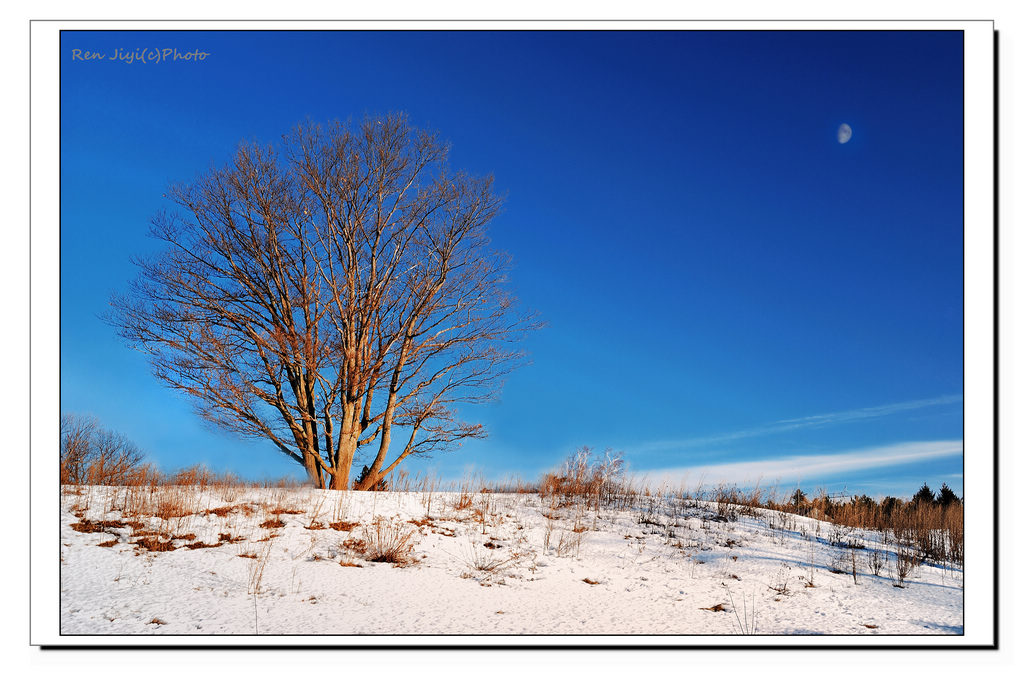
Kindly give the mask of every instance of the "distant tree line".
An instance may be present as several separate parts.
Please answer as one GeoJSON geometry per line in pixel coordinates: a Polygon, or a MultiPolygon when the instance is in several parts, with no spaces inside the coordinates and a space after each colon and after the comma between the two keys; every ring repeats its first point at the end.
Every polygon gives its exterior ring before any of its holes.
{"type": "Polygon", "coordinates": [[[887,516],[900,508],[909,507],[913,508],[934,507],[945,509],[963,502],[945,482],[936,495],[925,482],[909,501],[890,496],[878,501],[867,495],[856,495],[840,500],[823,493],[812,499],[801,489],[797,487],[786,505],[797,514],[810,515],[816,512],[831,518],[841,514],[845,510],[877,511],[887,516]]]}

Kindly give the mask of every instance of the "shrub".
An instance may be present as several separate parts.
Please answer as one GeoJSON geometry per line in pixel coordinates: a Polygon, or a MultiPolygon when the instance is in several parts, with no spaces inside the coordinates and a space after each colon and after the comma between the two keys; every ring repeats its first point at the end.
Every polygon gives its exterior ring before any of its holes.
{"type": "Polygon", "coordinates": [[[872,573],[876,576],[880,576],[887,560],[887,554],[875,547],[871,552],[869,558],[869,562],[872,573]]]}
{"type": "Polygon", "coordinates": [[[593,507],[598,507],[616,487],[616,480],[623,474],[624,462],[622,454],[606,450],[602,457],[597,458],[589,447],[585,446],[576,450],[563,464],[558,474],[547,474],[543,476],[539,491],[542,497],[559,497],[563,503],[582,501],[593,507]]]}
{"type": "Polygon", "coordinates": [[[916,551],[902,546],[897,549],[895,564],[895,577],[893,580],[893,586],[904,589],[906,580],[912,570],[921,564],[921,560],[916,551]]]}
{"type": "Polygon", "coordinates": [[[362,534],[361,542],[365,544],[365,556],[368,561],[375,562],[386,562],[399,566],[404,566],[412,563],[411,552],[414,545],[413,537],[416,530],[403,522],[388,520],[382,517],[376,517],[370,525],[361,528],[362,534]]]}

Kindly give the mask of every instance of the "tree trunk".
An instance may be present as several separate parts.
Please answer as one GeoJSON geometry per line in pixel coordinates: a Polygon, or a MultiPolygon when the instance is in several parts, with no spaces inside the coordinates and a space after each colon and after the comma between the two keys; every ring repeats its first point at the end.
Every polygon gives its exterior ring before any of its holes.
{"type": "Polygon", "coordinates": [[[391,427],[387,424],[382,431],[377,455],[374,461],[369,468],[366,478],[357,486],[361,490],[372,490],[381,480],[380,471],[383,465],[384,459],[388,451],[390,444],[391,427]]]}
{"type": "Polygon", "coordinates": [[[348,490],[350,487],[350,473],[356,448],[357,440],[344,436],[339,437],[338,454],[338,459],[330,485],[330,490],[348,490]]]}
{"type": "Polygon", "coordinates": [[[311,450],[308,449],[303,452],[304,464],[308,476],[315,488],[324,488],[324,478],[317,454],[311,450]]]}

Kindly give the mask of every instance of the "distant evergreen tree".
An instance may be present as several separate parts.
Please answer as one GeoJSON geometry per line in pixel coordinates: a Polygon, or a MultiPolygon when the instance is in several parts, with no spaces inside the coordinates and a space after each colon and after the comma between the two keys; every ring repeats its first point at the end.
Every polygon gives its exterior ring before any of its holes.
{"type": "Polygon", "coordinates": [[[929,506],[934,504],[936,499],[934,492],[928,487],[927,483],[925,483],[914,496],[911,502],[912,506],[929,506]]]}
{"type": "Polygon", "coordinates": [[[882,511],[886,518],[891,517],[892,513],[898,508],[900,502],[896,497],[888,496],[883,499],[880,505],[882,511]]]}
{"type": "Polygon", "coordinates": [[[798,487],[794,492],[791,498],[791,502],[794,507],[799,508],[806,508],[808,501],[806,494],[798,487]]]}
{"type": "Polygon", "coordinates": [[[868,508],[870,509],[875,507],[876,505],[875,501],[868,495],[865,494],[860,496],[856,496],[853,501],[853,502],[861,507],[868,508]]]}
{"type": "MultiPolygon", "coordinates": [[[[357,488],[370,474],[370,469],[369,465],[364,465],[358,479],[354,482],[353,486],[357,488]]],[[[368,490],[379,491],[385,491],[389,490],[389,486],[388,482],[382,480],[368,490]]]]}
{"type": "Polygon", "coordinates": [[[950,489],[946,483],[942,483],[938,497],[938,503],[941,507],[945,508],[949,506],[960,502],[960,498],[956,496],[954,492],[950,489]]]}

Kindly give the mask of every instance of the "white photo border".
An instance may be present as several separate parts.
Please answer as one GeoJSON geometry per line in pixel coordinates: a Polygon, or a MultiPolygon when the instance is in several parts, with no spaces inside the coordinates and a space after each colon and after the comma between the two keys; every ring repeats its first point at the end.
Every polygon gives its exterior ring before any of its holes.
{"type": "Polygon", "coordinates": [[[898,647],[959,648],[996,646],[997,638],[996,462],[997,458],[995,375],[995,81],[995,33],[992,21],[455,21],[79,21],[39,20],[31,22],[31,170],[31,293],[31,458],[30,643],[45,646],[260,646],[517,647],[686,647],[777,648],[840,647],[863,648],[898,647]],[[964,635],[958,636],[597,636],[593,635],[345,636],[61,636],[60,629],[58,462],[46,456],[57,455],[60,384],[60,228],[59,51],[61,30],[385,30],[731,30],[963,30],[964,45],[964,484],[971,504],[965,509],[964,635]]]}

